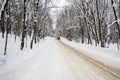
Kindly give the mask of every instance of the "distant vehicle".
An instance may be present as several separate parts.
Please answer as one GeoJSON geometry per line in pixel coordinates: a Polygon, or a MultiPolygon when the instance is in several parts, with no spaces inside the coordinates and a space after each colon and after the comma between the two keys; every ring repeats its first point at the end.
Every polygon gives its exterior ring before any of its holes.
{"type": "Polygon", "coordinates": [[[60,40],[60,37],[57,37],[57,40],[60,40]]]}

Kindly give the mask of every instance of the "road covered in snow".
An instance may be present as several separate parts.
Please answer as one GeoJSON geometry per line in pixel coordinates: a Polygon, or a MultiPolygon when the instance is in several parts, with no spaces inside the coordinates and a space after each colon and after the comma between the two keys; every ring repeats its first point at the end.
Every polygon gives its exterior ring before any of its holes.
{"type": "Polygon", "coordinates": [[[113,70],[107,69],[106,69],[107,67],[103,65],[99,62],[93,59],[86,55],[85,55],[77,50],[69,46],[61,41],[54,39],[52,39],[40,49],[36,49],[32,56],[20,64],[15,66],[13,68],[6,72],[2,74],[0,74],[0,80],[120,80],[120,79],[119,75],[115,74],[116,73],[111,71],[113,70]]]}

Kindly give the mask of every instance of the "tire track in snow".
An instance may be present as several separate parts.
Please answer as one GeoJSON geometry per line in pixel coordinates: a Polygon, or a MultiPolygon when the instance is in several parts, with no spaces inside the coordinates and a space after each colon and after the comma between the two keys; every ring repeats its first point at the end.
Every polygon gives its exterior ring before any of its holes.
{"type": "Polygon", "coordinates": [[[103,65],[99,62],[95,61],[95,60],[90,58],[90,57],[87,56],[82,53],[81,53],[73,48],[64,43],[60,41],[58,41],[56,40],[57,43],[61,49],[61,50],[65,50],[63,51],[64,53],[63,55],[65,56],[66,60],[68,63],[68,65],[72,68],[70,69],[74,71],[73,72],[77,75],[83,80],[97,80],[95,79],[99,80],[97,79],[102,80],[120,80],[120,77],[113,72],[108,69],[107,68],[107,67],[103,65]],[[82,75],[83,76],[80,76],[80,72],[82,75]],[[89,72],[86,71],[88,70],[89,72]],[[84,77],[83,79],[81,78],[84,77]],[[86,77],[88,78],[85,78],[86,77]]]}
{"type": "Polygon", "coordinates": [[[35,53],[35,55],[28,60],[23,63],[20,65],[19,65],[14,69],[10,71],[10,73],[5,74],[0,77],[0,80],[120,80],[120,78],[117,77],[102,67],[101,66],[97,61],[93,60],[79,52],[63,43],[53,39],[51,39],[51,41],[44,46],[44,49],[40,50],[38,49],[35,53]]]}

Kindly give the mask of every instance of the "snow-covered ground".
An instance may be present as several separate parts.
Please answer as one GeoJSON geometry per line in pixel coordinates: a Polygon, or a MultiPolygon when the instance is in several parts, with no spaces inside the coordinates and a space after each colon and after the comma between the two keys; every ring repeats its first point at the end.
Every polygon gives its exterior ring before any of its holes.
{"type": "Polygon", "coordinates": [[[26,46],[28,47],[25,47],[21,52],[20,47],[21,39],[17,37],[16,42],[15,41],[14,36],[13,35],[9,35],[8,44],[7,51],[7,55],[5,56],[3,55],[4,51],[5,42],[5,38],[0,38],[0,75],[4,73],[6,73],[13,68],[18,65],[22,63],[32,57],[36,51],[37,51],[43,47],[47,44],[48,44],[49,40],[48,38],[45,38],[45,42],[43,39],[38,43],[40,44],[35,44],[33,48],[34,49],[30,49],[29,44],[31,43],[28,41],[26,46]]]}
{"type": "MultiPolygon", "coordinates": [[[[18,37],[16,42],[14,42],[14,36],[10,35],[9,34],[8,48],[7,52],[7,56],[5,56],[5,60],[4,63],[0,64],[0,80],[81,80],[120,80],[120,78],[118,78],[105,70],[99,69],[99,67],[94,65],[79,55],[78,57],[79,52],[77,52],[62,44],[54,38],[46,37],[44,41],[42,39],[40,42],[38,48],[38,44],[34,45],[34,47],[32,50],[28,47],[25,47],[23,51],[20,50],[20,40],[18,37]]],[[[120,61],[119,57],[120,57],[119,51],[115,50],[105,49],[99,47],[95,47],[90,45],[86,45],[78,43],[67,41],[67,40],[62,38],[62,42],[80,51],[81,53],[79,54],[84,54],[89,56],[94,59],[103,63],[108,66],[112,67],[115,69],[120,70],[120,61]]],[[[2,57],[4,46],[4,41],[1,37],[0,40],[0,52],[1,60],[3,56],[2,57]]]]}
{"type": "Polygon", "coordinates": [[[69,41],[63,38],[62,37],[62,42],[63,42],[68,45],[78,50],[84,54],[87,55],[92,58],[98,61],[111,68],[115,70],[116,72],[117,70],[119,75],[120,73],[120,49],[119,51],[116,47],[116,45],[112,44],[114,45],[112,45],[108,48],[104,48],[93,46],[91,45],[78,43],[69,41]]]}

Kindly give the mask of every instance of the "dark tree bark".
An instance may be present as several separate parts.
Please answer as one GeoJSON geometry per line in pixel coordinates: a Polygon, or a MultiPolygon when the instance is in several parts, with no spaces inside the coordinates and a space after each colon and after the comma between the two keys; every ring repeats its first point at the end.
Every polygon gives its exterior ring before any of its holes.
{"type": "Polygon", "coordinates": [[[1,15],[1,26],[2,34],[2,38],[4,38],[5,28],[4,23],[5,13],[4,15],[5,11],[6,7],[7,7],[8,3],[9,0],[6,0],[6,1],[3,7],[4,9],[1,13],[0,17],[1,15]]]}
{"type": "Polygon", "coordinates": [[[95,16],[94,16],[94,13],[91,8],[91,14],[93,19],[93,24],[95,28],[93,32],[94,32],[94,34],[95,36],[94,36],[95,37],[95,44],[97,46],[97,44],[99,44],[99,38],[98,39],[97,26],[96,25],[95,22],[97,22],[95,21],[95,16]],[[95,31],[95,32],[94,32],[95,31]]]}
{"type": "Polygon", "coordinates": [[[8,37],[10,25],[9,26],[10,22],[10,15],[9,17],[10,13],[10,8],[9,1],[7,5],[6,4],[6,8],[5,11],[6,9],[7,18],[6,25],[7,23],[6,28],[6,33],[5,46],[4,51],[4,55],[6,55],[7,49],[8,37]]]}
{"type": "Polygon", "coordinates": [[[101,29],[101,23],[99,15],[100,15],[98,5],[98,0],[96,0],[96,5],[97,17],[98,22],[99,34],[99,38],[101,47],[104,47],[102,39],[102,35],[101,37],[102,34],[101,29]]]}
{"type": "Polygon", "coordinates": [[[4,38],[5,29],[4,24],[4,11],[2,11],[1,20],[1,28],[2,34],[2,38],[4,38]]]}
{"type": "Polygon", "coordinates": [[[6,33],[5,46],[4,51],[4,55],[6,55],[7,47],[8,39],[9,27],[9,18],[7,18],[7,24],[6,29],[6,33]]]}
{"type": "Polygon", "coordinates": [[[118,18],[116,12],[114,5],[113,7],[114,2],[115,1],[111,0],[111,4],[113,9],[114,15],[115,18],[118,31],[118,35],[120,40],[120,26],[117,20],[118,20],[118,18]]]}
{"type": "Polygon", "coordinates": [[[34,14],[33,27],[33,32],[32,39],[30,45],[31,50],[33,47],[33,41],[34,41],[36,45],[37,41],[37,30],[38,32],[37,27],[38,21],[37,20],[38,10],[39,4],[39,0],[36,1],[38,2],[34,1],[34,14]]]}
{"type": "Polygon", "coordinates": [[[26,32],[27,26],[25,24],[27,23],[25,22],[26,16],[26,4],[25,6],[26,0],[24,0],[24,16],[23,27],[22,38],[21,47],[21,51],[24,47],[25,42],[24,41],[26,36],[26,32]]]}

